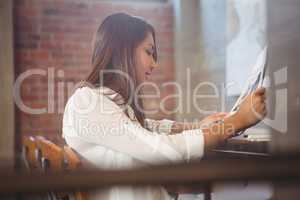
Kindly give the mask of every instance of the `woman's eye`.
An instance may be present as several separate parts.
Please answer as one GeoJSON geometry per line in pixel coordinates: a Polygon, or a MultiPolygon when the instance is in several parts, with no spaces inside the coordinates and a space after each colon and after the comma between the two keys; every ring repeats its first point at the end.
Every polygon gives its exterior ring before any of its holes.
{"type": "Polygon", "coordinates": [[[150,56],[154,55],[153,54],[153,51],[151,50],[146,50],[146,53],[150,56]]]}

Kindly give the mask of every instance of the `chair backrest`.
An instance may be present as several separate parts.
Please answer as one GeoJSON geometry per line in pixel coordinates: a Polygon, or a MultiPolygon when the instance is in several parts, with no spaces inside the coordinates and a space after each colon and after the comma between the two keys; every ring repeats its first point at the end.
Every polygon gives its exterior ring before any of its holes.
{"type": "MultiPolygon", "coordinates": [[[[77,154],[73,151],[71,147],[65,146],[62,148],[43,137],[39,136],[35,137],[32,136],[28,137],[23,137],[22,141],[23,143],[23,159],[27,168],[31,171],[37,169],[44,172],[56,172],[71,171],[78,170],[81,166],[81,161],[77,154]]],[[[48,192],[44,199],[57,199],[62,200],[66,199],[83,200],[89,200],[87,192],[75,191],[70,193],[62,192],[48,192]]]]}
{"type": "Polygon", "coordinates": [[[39,168],[39,162],[37,156],[37,144],[35,138],[31,136],[24,136],[22,139],[22,146],[23,144],[22,153],[22,158],[26,167],[30,172],[39,168]]]}
{"type": "Polygon", "coordinates": [[[79,169],[81,165],[81,161],[77,155],[72,149],[72,148],[66,145],[64,147],[64,156],[65,162],[66,166],[65,164],[65,169],[68,171],[72,171],[77,170],[79,169]]]}
{"type": "Polygon", "coordinates": [[[57,145],[48,140],[43,137],[36,137],[36,141],[38,150],[40,154],[39,156],[40,158],[42,169],[46,172],[50,171],[53,172],[60,172],[64,170],[64,162],[63,149],[57,145]]]}

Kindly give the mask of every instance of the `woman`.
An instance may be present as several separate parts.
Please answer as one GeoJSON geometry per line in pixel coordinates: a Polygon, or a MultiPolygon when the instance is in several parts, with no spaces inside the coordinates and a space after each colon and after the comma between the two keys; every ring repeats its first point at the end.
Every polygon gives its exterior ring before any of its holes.
{"type": "MultiPolygon", "coordinates": [[[[146,81],[151,74],[152,70],[156,67],[157,56],[155,34],[153,27],[141,18],[135,17],[122,13],[118,13],[109,16],[103,21],[96,33],[92,57],[92,71],[86,81],[86,86],[77,89],[69,99],[65,108],[63,123],[63,136],[69,146],[76,150],[79,154],[93,165],[102,169],[119,169],[140,167],[163,163],[172,163],[200,159],[207,150],[211,149],[236,133],[259,122],[266,113],[265,104],[265,92],[262,88],[245,98],[238,111],[234,114],[227,116],[221,113],[207,118],[199,123],[183,123],[166,120],[157,121],[146,119],[143,109],[143,103],[138,96],[143,93],[138,89],[140,84],[146,81]]],[[[115,187],[90,194],[91,199],[171,199],[163,187],[148,187],[138,188],[127,186],[129,187],[115,187]]]]}

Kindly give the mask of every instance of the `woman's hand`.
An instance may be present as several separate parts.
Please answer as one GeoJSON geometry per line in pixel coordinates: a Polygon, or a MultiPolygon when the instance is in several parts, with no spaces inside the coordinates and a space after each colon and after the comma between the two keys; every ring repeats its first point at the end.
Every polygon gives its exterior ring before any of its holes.
{"type": "Polygon", "coordinates": [[[266,116],[267,112],[265,101],[266,99],[266,95],[265,88],[259,88],[245,98],[240,105],[240,106],[235,115],[237,121],[241,130],[245,129],[258,123],[259,122],[266,116]]]}
{"type": "Polygon", "coordinates": [[[223,112],[218,112],[220,113],[215,113],[206,117],[202,120],[199,123],[201,128],[202,127],[207,126],[212,123],[216,122],[225,118],[228,114],[229,113],[223,112]]]}
{"type": "Polygon", "coordinates": [[[236,113],[226,115],[224,118],[222,123],[213,124],[207,128],[202,129],[204,135],[205,147],[205,151],[209,151],[210,149],[214,148],[223,142],[227,139],[231,137],[236,133],[256,124],[264,118],[267,112],[265,102],[266,97],[265,92],[265,88],[259,88],[244,99],[240,105],[240,106],[236,113]]]}

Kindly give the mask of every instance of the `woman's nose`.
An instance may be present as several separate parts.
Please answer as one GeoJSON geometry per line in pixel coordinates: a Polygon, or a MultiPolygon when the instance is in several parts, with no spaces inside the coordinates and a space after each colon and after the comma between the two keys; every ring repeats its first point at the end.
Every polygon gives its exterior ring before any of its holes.
{"type": "Polygon", "coordinates": [[[155,68],[159,67],[158,63],[154,61],[153,60],[151,67],[152,70],[155,68]]]}

